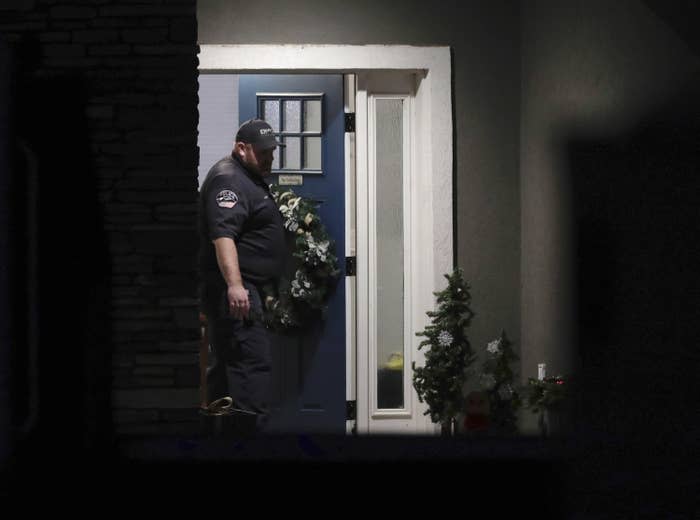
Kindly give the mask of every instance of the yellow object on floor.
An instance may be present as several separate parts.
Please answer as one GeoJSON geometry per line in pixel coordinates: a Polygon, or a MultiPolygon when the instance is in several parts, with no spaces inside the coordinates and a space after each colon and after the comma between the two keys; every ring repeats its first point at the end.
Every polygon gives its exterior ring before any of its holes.
{"type": "Polygon", "coordinates": [[[403,370],[404,361],[403,358],[403,353],[399,352],[393,352],[388,356],[388,361],[384,364],[383,368],[390,370],[403,370]]]}

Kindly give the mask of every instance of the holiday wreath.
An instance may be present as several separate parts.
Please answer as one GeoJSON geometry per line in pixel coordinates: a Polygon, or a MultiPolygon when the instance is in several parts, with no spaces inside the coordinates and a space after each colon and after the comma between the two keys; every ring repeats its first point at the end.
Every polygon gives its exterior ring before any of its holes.
{"type": "Polygon", "coordinates": [[[334,245],[319,217],[315,202],[298,195],[290,189],[282,189],[273,183],[270,190],[283,218],[284,226],[291,249],[291,266],[284,271],[276,287],[271,286],[265,287],[265,319],[269,327],[279,332],[290,332],[306,328],[313,322],[325,317],[327,303],[340,274],[337,257],[334,253],[334,245]]]}

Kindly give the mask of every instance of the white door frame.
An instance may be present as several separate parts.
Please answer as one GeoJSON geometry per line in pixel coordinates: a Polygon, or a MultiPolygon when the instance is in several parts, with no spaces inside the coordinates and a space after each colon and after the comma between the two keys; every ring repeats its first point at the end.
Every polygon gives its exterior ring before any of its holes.
{"type": "MultiPolygon", "coordinates": [[[[411,310],[415,330],[421,330],[429,321],[424,311],[433,310],[435,301],[433,293],[445,287],[444,274],[452,271],[453,261],[452,181],[453,165],[453,148],[450,51],[448,47],[422,47],[391,45],[200,45],[199,72],[250,73],[339,73],[345,74],[387,70],[399,70],[419,74],[421,78],[415,96],[415,110],[420,121],[415,130],[414,139],[415,174],[411,188],[411,200],[419,202],[421,207],[414,207],[421,217],[411,219],[416,228],[412,230],[413,306],[411,310]]],[[[411,388],[414,409],[411,415],[411,429],[405,433],[424,434],[437,432],[437,427],[424,415],[425,405],[417,402],[415,392],[411,388]]],[[[412,360],[421,366],[424,361],[423,352],[412,347],[412,360]]],[[[357,400],[358,414],[368,414],[368,403],[357,400]]],[[[358,417],[358,433],[370,433],[369,426],[360,428],[364,424],[369,424],[358,417]]],[[[357,179],[366,174],[366,165],[358,161],[357,179]]],[[[357,350],[361,352],[368,347],[358,333],[357,350]]],[[[405,359],[405,369],[409,371],[411,359],[405,359]]],[[[362,367],[358,367],[358,377],[361,377],[362,367]]],[[[358,286],[362,282],[358,272],[358,286]]],[[[359,134],[356,139],[367,139],[359,134]]]]}

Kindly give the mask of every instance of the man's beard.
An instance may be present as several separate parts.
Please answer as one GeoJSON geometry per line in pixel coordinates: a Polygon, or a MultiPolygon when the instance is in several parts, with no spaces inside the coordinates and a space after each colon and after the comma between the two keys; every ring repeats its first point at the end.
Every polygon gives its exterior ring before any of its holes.
{"type": "Polygon", "coordinates": [[[247,170],[256,175],[262,177],[269,175],[271,171],[271,167],[264,169],[260,167],[260,166],[244,160],[242,160],[243,165],[245,166],[247,170]]]}

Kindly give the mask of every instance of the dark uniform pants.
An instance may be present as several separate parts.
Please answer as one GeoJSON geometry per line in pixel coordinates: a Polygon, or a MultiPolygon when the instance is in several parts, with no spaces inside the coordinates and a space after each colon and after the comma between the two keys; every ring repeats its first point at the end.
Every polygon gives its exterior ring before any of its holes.
{"type": "MultiPolygon", "coordinates": [[[[244,286],[249,291],[250,312],[249,319],[243,320],[234,319],[228,312],[228,302],[225,288],[216,290],[215,300],[204,307],[208,313],[209,339],[213,354],[213,361],[207,371],[207,389],[210,402],[228,395],[233,399],[234,407],[256,413],[256,426],[258,431],[262,430],[267,422],[268,410],[268,394],[271,376],[271,365],[270,342],[267,331],[262,321],[262,303],[260,293],[254,285],[244,282],[244,286]],[[219,305],[210,305],[218,301],[219,305]]],[[[210,290],[209,295],[214,296],[210,290]]]]}

